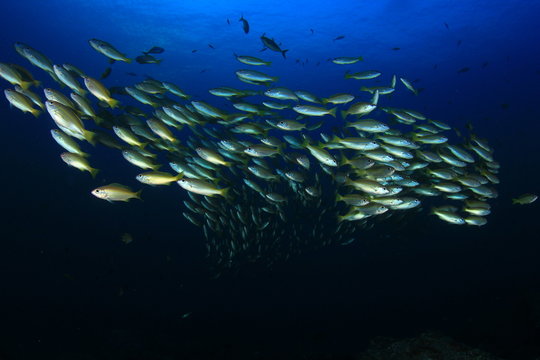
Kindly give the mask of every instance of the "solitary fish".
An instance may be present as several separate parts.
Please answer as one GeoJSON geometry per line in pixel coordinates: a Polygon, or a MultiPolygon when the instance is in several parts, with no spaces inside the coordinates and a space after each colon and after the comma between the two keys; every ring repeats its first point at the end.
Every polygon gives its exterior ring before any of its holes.
{"type": "Polygon", "coordinates": [[[516,198],[512,199],[512,204],[517,204],[521,205],[530,204],[537,200],[538,196],[534,194],[524,194],[516,198]]]}
{"type": "Polygon", "coordinates": [[[145,52],[142,53],[144,54],[160,54],[164,52],[166,50],[161,47],[154,46],[152,48],[145,52]]]}
{"type": "Polygon", "coordinates": [[[248,22],[242,15],[240,19],[239,18],[239,22],[242,22],[242,27],[245,34],[248,34],[249,32],[250,27],[248,22]]]}
{"type": "Polygon", "coordinates": [[[260,38],[263,43],[264,47],[263,50],[267,49],[267,48],[271,50],[276,52],[280,52],[285,59],[286,57],[286,52],[288,52],[288,50],[282,50],[280,47],[274,40],[267,37],[266,37],[264,33],[260,38]]]}

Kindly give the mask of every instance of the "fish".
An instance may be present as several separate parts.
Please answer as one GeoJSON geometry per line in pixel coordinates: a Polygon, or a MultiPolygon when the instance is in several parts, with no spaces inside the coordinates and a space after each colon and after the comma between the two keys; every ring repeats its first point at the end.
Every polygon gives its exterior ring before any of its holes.
{"type": "Polygon", "coordinates": [[[146,51],[142,53],[146,55],[151,54],[160,54],[164,52],[165,50],[164,48],[155,46],[146,51]]]}
{"type": "Polygon", "coordinates": [[[456,72],[459,73],[464,73],[469,71],[471,69],[468,67],[464,67],[460,69],[456,72]]]}
{"type": "Polygon", "coordinates": [[[82,156],[78,154],[67,152],[63,152],[60,156],[63,161],[67,164],[82,171],[86,171],[90,173],[94,179],[99,171],[100,170],[90,166],[87,160],[82,156]]]}
{"type": "Polygon", "coordinates": [[[117,50],[114,46],[109,43],[105,41],[93,38],[89,40],[89,44],[93,49],[109,58],[112,62],[117,61],[121,61],[129,63],[133,62],[122,53],[117,50]]]}
{"type": "Polygon", "coordinates": [[[264,47],[263,50],[268,49],[269,49],[276,52],[280,52],[285,60],[286,58],[286,54],[289,50],[288,49],[284,50],[281,49],[279,45],[274,41],[276,40],[266,37],[264,33],[260,38],[262,42],[264,47]]]}
{"type": "Polygon", "coordinates": [[[109,90],[105,87],[102,83],[95,79],[84,75],[83,79],[86,87],[92,95],[94,95],[97,99],[106,103],[109,107],[114,108],[118,107],[119,101],[115,99],[111,98],[109,90]]]}
{"type": "Polygon", "coordinates": [[[524,194],[512,199],[512,204],[516,204],[523,205],[530,204],[534,202],[538,199],[538,196],[536,194],[526,193],[528,194],[524,194]]]}
{"type": "Polygon", "coordinates": [[[378,71],[374,70],[369,70],[367,71],[360,72],[354,73],[346,73],[345,76],[346,79],[355,79],[360,80],[373,79],[379,77],[382,73],[378,71]]]}
{"type": "Polygon", "coordinates": [[[336,37],[332,40],[335,41],[340,40],[345,38],[345,37],[344,35],[340,35],[336,37]]]}
{"type": "Polygon", "coordinates": [[[4,63],[0,63],[0,77],[7,81],[13,85],[19,85],[22,89],[26,90],[32,85],[38,86],[41,83],[37,82],[32,82],[24,81],[22,76],[19,71],[18,71],[9,65],[4,63]]]}
{"type": "Polygon", "coordinates": [[[146,55],[141,55],[136,57],[135,59],[137,63],[142,64],[160,64],[162,61],[162,59],[158,59],[153,56],[149,54],[144,54],[146,55]]]}
{"type": "Polygon", "coordinates": [[[242,15],[240,19],[239,18],[239,22],[243,23],[242,24],[242,28],[245,34],[248,34],[250,29],[250,27],[248,22],[242,15]]]}
{"type": "Polygon", "coordinates": [[[333,63],[341,65],[345,65],[357,63],[359,61],[363,61],[363,57],[361,56],[357,56],[359,57],[337,57],[333,59],[332,60],[333,63]]]}
{"type": "Polygon", "coordinates": [[[270,66],[272,62],[266,61],[265,61],[256,57],[244,55],[240,55],[234,54],[235,58],[240,62],[248,65],[259,66],[270,66]]]}
{"type": "Polygon", "coordinates": [[[298,113],[303,115],[310,116],[322,116],[329,115],[335,118],[336,116],[336,112],[337,108],[327,109],[320,107],[309,105],[298,105],[293,107],[293,110],[298,113]]]}
{"type": "Polygon", "coordinates": [[[404,84],[407,89],[408,89],[416,95],[419,93],[417,89],[415,89],[411,82],[404,78],[400,77],[400,81],[404,84]]]}
{"type": "Polygon", "coordinates": [[[100,79],[103,79],[108,78],[112,71],[112,68],[111,67],[107,67],[104,71],[100,76],[100,79]]]}
{"type": "Polygon", "coordinates": [[[128,187],[124,185],[116,183],[111,183],[111,184],[99,187],[92,190],[91,194],[100,199],[105,200],[109,202],[113,202],[118,201],[127,202],[131,199],[141,199],[140,195],[141,195],[142,190],[134,192],[128,187]]]}
{"type": "Polygon", "coordinates": [[[36,118],[41,114],[41,110],[33,108],[34,104],[30,98],[23,94],[18,92],[13,89],[5,89],[4,92],[6,98],[12,106],[13,106],[26,113],[27,112],[31,113],[36,118]]]}
{"type": "Polygon", "coordinates": [[[138,174],[135,179],[144,184],[153,185],[168,185],[183,178],[183,173],[178,174],[176,175],[172,175],[168,173],[164,172],[156,171],[147,172],[138,174]]]}
{"type": "Polygon", "coordinates": [[[213,184],[203,180],[184,177],[177,182],[182,188],[188,191],[198,194],[206,196],[213,196],[218,195],[223,197],[227,197],[229,192],[230,188],[218,188],[213,184]]]}

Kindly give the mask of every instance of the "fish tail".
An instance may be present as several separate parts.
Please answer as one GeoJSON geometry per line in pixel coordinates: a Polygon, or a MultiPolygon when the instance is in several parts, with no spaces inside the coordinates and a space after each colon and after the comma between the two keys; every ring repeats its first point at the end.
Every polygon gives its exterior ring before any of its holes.
{"type": "Polygon", "coordinates": [[[88,91],[83,89],[80,89],[76,91],[79,95],[84,97],[87,93],[88,95],[88,91]]]}
{"type": "Polygon", "coordinates": [[[93,179],[95,179],[97,174],[101,171],[100,170],[95,168],[90,168],[89,171],[93,179]]]}
{"type": "Polygon", "coordinates": [[[349,163],[349,159],[344,155],[342,155],[339,163],[339,166],[341,166],[345,165],[349,163]]]}
{"type": "Polygon", "coordinates": [[[97,141],[96,138],[97,134],[93,132],[89,131],[84,131],[83,135],[84,137],[90,144],[95,146],[97,141]]]}
{"type": "Polygon", "coordinates": [[[364,60],[362,56],[360,56],[356,59],[358,59],[358,61],[363,61],[364,60]]]}
{"type": "Polygon", "coordinates": [[[112,99],[112,98],[107,101],[108,105],[112,108],[114,108],[118,107],[119,101],[115,99],[112,99]]]}
{"type": "Polygon", "coordinates": [[[336,118],[336,113],[337,107],[334,107],[334,108],[328,111],[328,114],[335,118],[336,118]]]}
{"type": "Polygon", "coordinates": [[[344,75],[345,80],[346,79],[348,79],[352,78],[352,75],[347,73],[344,75]]]}
{"type": "Polygon", "coordinates": [[[513,200],[512,198],[512,203],[513,205],[518,204],[519,204],[519,203],[518,199],[514,198],[513,200]]]}
{"type": "Polygon", "coordinates": [[[35,80],[34,80],[32,84],[36,87],[41,87],[41,81],[35,80]]]}
{"type": "Polygon", "coordinates": [[[142,189],[138,191],[135,193],[135,198],[141,200],[142,200],[141,197],[142,189]]]}
{"type": "Polygon", "coordinates": [[[41,113],[43,111],[36,109],[32,109],[31,112],[33,116],[37,118],[41,113]]]}
{"type": "Polygon", "coordinates": [[[81,152],[78,154],[80,155],[85,158],[91,157],[90,156],[90,154],[89,153],[81,152]]]}
{"type": "Polygon", "coordinates": [[[33,82],[29,82],[23,81],[20,83],[21,88],[25,90],[27,90],[32,84],[33,86],[33,82]]]}
{"type": "Polygon", "coordinates": [[[219,194],[224,197],[228,199],[230,198],[229,191],[230,191],[230,187],[226,187],[226,188],[221,189],[219,194]]]}
{"type": "Polygon", "coordinates": [[[281,51],[282,55],[284,58],[285,60],[286,58],[286,52],[290,51],[287,49],[288,50],[283,50],[281,51]]]}
{"type": "Polygon", "coordinates": [[[344,120],[348,115],[348,112],[346,110],[342,110],[341,112],[341,116],[344,120]]]}

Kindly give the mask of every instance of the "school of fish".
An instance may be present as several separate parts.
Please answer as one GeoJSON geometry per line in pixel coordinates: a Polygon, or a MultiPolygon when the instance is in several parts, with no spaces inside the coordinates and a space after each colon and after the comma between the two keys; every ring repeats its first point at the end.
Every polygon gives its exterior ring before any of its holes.
{"type": "MultiPolygon", "coordinates": [[[[55,64],[43,53],[23,43],[15,43],[15,50],[31,64],[47,74],[58,86],[41,89],[40,84],[26,68],[17,64],[0,63],[0,77],[14,86],[4,90],[5,97],[13,107],[36,116],[45,111],[52,120],[51,136],[64,151],[59,157],[68,165],[96,176],[99,171],[90,154],[93,146],[105,146],[120,152],[126,160],[141,171],[135,178],[143,185],[160,186],[173,184],[185,192],[182,215],[203,231],[209,257],[222,266],[230,267],[247,262],[273,263],[303,251],[331,244],[349,244],[380,220],[429,213],[450,224],[473,226],[485,225],[491,210],[489,201],[497,196],[499,163],[494,159],[492,146],[469,130],[467,135],[454,136],[450,125],[411,109],[390,107],[391,94],[398,91],[418,92],[409,80],[395,75],[390,76],[386,86],[370,86],[370,80],[382,76],[380,71],[345,72],[346,81],[357,81],[360,89],[356,94],[340,93],[325,97],[307,91],[274,86],[279,79],[258,69],[271,67],[271,62],[252,56],[234,54],[243,67],[235,72],[239,81],[255,86],[255,90],[226,87],[213,88],[208,92],[231,102],[227,110],[193,98],[175,84],[150,78],[129,86],[110,88],[72,64],[55,64]],[[459,142],[451,145],[452,135],[459,142]]],[[[118,183],[96,187],[91,193],[98,198],[113,202],[140,198],[142,192],[118,183]]],[[[130,58],[105,41],[92,39],[89,45],[112,62],[132,62],[130,58]]],[[[361,56],[333,58],[337,67],[363,61],[361,56]]],[[[275,41],[263,35],[261,39],[265,48],[286,54],[275,41]]],[[[161,53],[164,49],[154,48],[143,54],[161,53]]]]}

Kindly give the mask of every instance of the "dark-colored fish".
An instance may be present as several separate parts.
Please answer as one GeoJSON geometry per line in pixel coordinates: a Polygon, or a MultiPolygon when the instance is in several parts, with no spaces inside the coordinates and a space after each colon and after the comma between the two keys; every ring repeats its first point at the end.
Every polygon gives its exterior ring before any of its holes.
{"type": "Polygon", "coordinates": [[[438,68],[438,64],[434,64],[433,69],[437,69],[438,68]]]}
{"type": "Polygon", "coordinates": [[[464,73],[469,71],[471,69],[467,67],[464,67],[462,68],[456,72],[460,73],[464,73]]]}
{"type": "Polygon", "coordinates": [[[489,62],[485,61],[487,62],[482,63],[482,66],[480,67],[485,68],[488,66],[489,62]]]}
{"type": "Polygon", "coordinates": [[[505,110],[509,108],[509,104],[505,103],[503,103],[502,105],[501,103],[501,107],[504,111],[505,110]]]}
{"type": "Polygon", "coordinates": [[[215,48],[212,44],[208,44],[208,45],[211,49],[215,49],[215,48]]]}
{"type": "Polygon", "coordinates": [[[268,48],[269,49],[276,52],[280,52],[285,59],[286,57],[286,52],[289,50],[282,50],[280,47],[274,40],[267,37],[266,37],[264,33],[261,37],[261,40],[264,46],[264,50],[268,48]]]}
{"type": "Polygon", "coordinates": [[[249,29],[250,29],[248,21],[244,18],[243,19],[243,14],[239,20],[241,23],[242,21],[242,25],[244,33],[247,34],[249,33],[249,29]]]}
{"type": "Polygon", "coordinates": [[[445,21],[444,25],[448,30],[449,28],[449,26],[445,21]]]}
{"type": "Polygon", "coordinates": [[[341,36],[337,36],[337,37],[332,40],[334,41],[343,39],[346,37],[343,35],[339,35],[341,36]]]}
{"type": "Polygon", "coordinates": [[[107,78],[111,73],[112,72],[112,68],[111,67],[107,67],[109,68],[106,68],[104,72],[101,74],[100,78],[103,79],[107,78]]]}
{"type": "Polygon", "coordinates": [[[197,52],[197,49],[195,49],[190,52],[194,53],[197,52]]]}
{"type": "Polygon", "coordinates": [[[312,29],[310,29],[311,34],[314,34],[314,30],[312,29]]]}
{"type": "Polygon", "coordinates": [[[230,25],[230,21],[227,17],[227,24],[230,25]]]}
{"type": "Polygon", "coordinates": [[[399,47],[395,47],[391,49],[395,51],[400,50],[400,48],[399,47]]]}
{"type": "Polygon", "coordinates": [[[149,50],[145,52],[142,53],[144,54],[160,54],[164,52],[165,50],[164,48],[158,47],[154,46],[156,47],[153,47],[149,50]]]}
{"type": "Polygon", "coordinates": [[[126,72],[127,75],[132,76],[139,76],[135,73],[131,72],[126,72]]]}
{"type": "Polygon", "coordinates": [[[462,40],[458,40],[456,43],[456,47],[457,45],[458,47],[462,44],[462,40]]]}
{"type": "Polygon", "coordinates": [[[161,59],[157,59],[151,55],[142,55],[137,57],[136,56],[136,61],[140,64],[158,64],[162,61],[161,59]]]}

